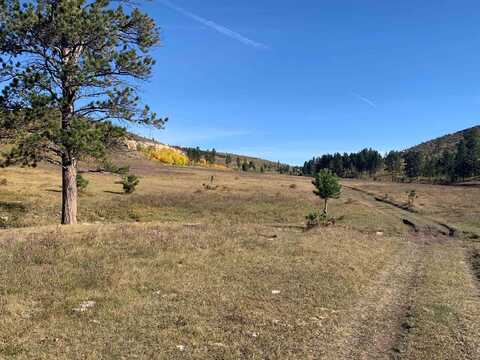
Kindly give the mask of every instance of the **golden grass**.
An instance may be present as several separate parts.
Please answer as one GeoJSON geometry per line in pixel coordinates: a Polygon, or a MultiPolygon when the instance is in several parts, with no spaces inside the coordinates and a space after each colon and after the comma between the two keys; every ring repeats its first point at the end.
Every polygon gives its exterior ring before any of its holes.
{"type": "MultiPolygon", "coordinates": [[[[335,359],[357,352],[372,358],[390,355],[395,346],[405,359],[476,359],[480,348],[478,285],[471,271],[468,254],[480,246],[455,239],[423,241],[422,235],[412,238],[394,208],[388,210],[346,188],[341,198],[331,202],[331,212],[338,218],[337,226],[303,231],[305,213],[321,205],[313,194],[310,179],[269,174],[247,174],[195,168],[170,168],[134,158],[128,165],[142,178],[137,193],[124,195],[115,175],[91,173],[85,175],[91,184],[80,200],[80,220],[86,224],[70,227],[58,227],[60,198],[58,170],[53,168],[25,169],[15,168],[1,169],[0,177],[8,180],[6,186],[0,186],[0,216],[7,217],[0,238],[0,359],[134,358],[149,359],[335,359]],[[214,175],[215,190],[207,190],[202,185],[214,175]],[[408,320],[413,328],[406,333],[401,324],[408,320]],[[407,313],[398,310],[413,305],[407,313]],[[381,337],[387,331],[387,341],[381,337]]],[[[423,214],[441,216],[439,196],[444,187],[417,187],[423,214]]],[[[399,200],[408,186],[359,183],[354,184],[379,194],[386,189],[399,200]]],[[[445,201],[454,209],[476,190],[467,188],[462,196],[454,187],[454,194],[445,201]]]]}
{"type": "MultiPolygon", "coordinates": [[[[129,164],[132,172],[140,176],[140,184],[134,194],[124,195],[118,177],[112,174],[88,173],[82,174],[89,182],[86,192],[79,197],[79,221],[83,223],[140,222],[160,221],[165,222],[196,222],[222,224],[288,224],[303,225],[307,213],[321,206],[319,199],[313,195],[310,180],[306,178],[268,174],[261,174],[218,171],[211,169],[165,167],[153,162],[139,159],[129,164]],[[201,184],[209,183],[212,175],[215,180],[216,190],[208,192],[201,184]]],[[[8,168],[1,170],[0,178],[8,178],[8,186],[0,186],[0,217],[7,217],[3,227],[18,227],[57,224],[60,219],[61,183],[58,170],[50,167],[42,167],[35,169],[8,168]]],[[[394,234],[403,232],[397,221],[378,213],[373,216],[371,206],[345,198],[331,201],[332,213],[338,218],[340,223],[370,232],[383,231],[394,234]]]]}

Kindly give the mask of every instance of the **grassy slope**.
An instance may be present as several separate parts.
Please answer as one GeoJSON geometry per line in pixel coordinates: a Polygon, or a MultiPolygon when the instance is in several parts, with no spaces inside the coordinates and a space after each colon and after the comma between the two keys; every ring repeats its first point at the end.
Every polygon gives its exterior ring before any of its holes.
{"type": "Polygon", "coordinates": [[[48,225],[43,227],[4,230],[0,236],[0,358],[36,359],[71,358],[249,359],[384,358],[400,353],[405,359],[476,359],[479,351],[480,304],[477,287],[466,257],[474,243],[410,237],[398,217],[348,190],[332,204],[332,212],[341,219],[336,227],[305,232],[300,228],[306,212],[319,205],[312,194],[309,179],[273,175],[241,174],[198,169],[176,169],[131,159],[134,171],[143,177],[138,193],[128,196],[119,194],[120,187],[112,175],[86,174],[91,183],[88,192],[81,198],[80,219],[93,224],[64,229],[51,224],[58,222],[59,184],[58,171],[50,168],[30,169],[3,169],[0,178],[7,178],[10,184],[0,188],[3,216],[9,216],[10,225],[48,225]],[[93,308],[81,313],[72,310],[88,299],[97,303],[93,308]],[[201,186],[215,175],[219,189],[210,192],[201,186]],[[405,321],[413,328],[406,332],[405,321]]]}

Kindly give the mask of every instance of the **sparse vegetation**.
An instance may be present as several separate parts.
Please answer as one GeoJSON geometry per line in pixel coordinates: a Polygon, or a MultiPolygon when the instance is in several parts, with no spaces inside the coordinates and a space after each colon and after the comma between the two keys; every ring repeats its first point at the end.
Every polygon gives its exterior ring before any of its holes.
{"type": "MultiPolygon", "coordinates": [[[[147,159],[132,159],[129,164],[142,181],[134,196],[126,198],[115,193],[115,174],[90,173],[89,197],[82,198],[79,217],[85,222],[105,224],[75,227],[73,232],[55,227],[4,230],[0,236],[1,294],[10,294],[2,298],[0,334],[0,357],[55,357],[59,358],[112,356],[112,347],[105,348],[106,340],[114,346],[113,355],[139,357],[154,351],[157,357],[173,358],[184,355],[202,359],[218,358],[231,359],[260,353],[279,359],[288,352],[294,358],[315,358],[320,351],[328,358],[338,358],[338,354],[375,351],[375,344],[391,344],[385,336],[402,328],[403,315],[394,309],[406,308],[405,295],[415,294],[408,322],[418,330],[406,334],[408,348],[399,347],[412,359],[425,358],[426,354],[449,354],[449,359],[459,359],[458,330],[465,344],[474,349],[479,340],[475,333],[480,319],[469,272],[463,243],[458,240],[430,245],[435,239],[408,241],[408,228],[401,223],[397,208],[386,209],[347,187],[342,188],[348,201],[334,201],[329,205],[337,216],[338,226],[317,228],[304,232],[305,216],[317,203],[308,178],[250,172],[242,174],[199,168],[173,168],[153,166],[147,159]],[[213,180],[214,184],[228,185],[225,191],[197,191],[199,183],[213,180]],[[409,274],[418,274],[417,287],[413,293],[408,286],[409,274]],[[349,345],[359,332],[368,340],[353,348],[349,345]],[[211,300],[214,293],[221,293],[223,301],[211,300]],[[125,338],[143,339],[126,346],[125,338]],[[34,333],[21,330],[27,327],[41,329],[34,333]],[[417,258],[426,260],[419,266],[414,265],[417,258]],[[38,337],[57,340],[38,342],[38,337]],[[437,328],[438,340],[430,335],[437,328]],[[294,183],[297,191],[286,191],[294,183]],[[279,335],[288,340],[278,343],[279,335]],[[129,222],[115,225],[108,222],[129,222]]],[[[55,223],[57,190],[60,180],[56,170],[41,165],[38,169],[6,168],[3,176],[11,180],[8,187],[0,187],[0,219],[2,227],[55,223]]],[[[420,184],[415,188],[421,195],[422,207],[441,217],[441,211],[458,213],[459,219],[475,221],[475,209],[463,209],[462,199],[480,199],[480,192],[475,188],[455,188],[420,184]]],[[[347,181],[345,185],[367,187],[369,191],[402,203],[411,185],[347,181]]],[[[328,218],[317,214],[319,223],[329,225],[328,218]]]]}

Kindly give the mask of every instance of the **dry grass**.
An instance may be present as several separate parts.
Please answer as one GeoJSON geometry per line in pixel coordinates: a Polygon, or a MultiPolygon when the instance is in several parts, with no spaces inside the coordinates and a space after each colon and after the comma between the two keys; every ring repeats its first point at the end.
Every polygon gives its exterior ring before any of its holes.
{"type": "Polygon", "coordinates": [[[0,262],[2,266],[0,286],[1,302],[0,355],[20,358],[131,358],[135,357],[171,359],[178,358],[226,359],[251,358],[314,358],[323,342],[330,341],[330,331],[378,272],[403,246],[401,242],[359,234],[351,230],[337,229],[306,233],[261,227],[204,225],[195,226],[133,225],[76,227],[76,233],[67,235],[64,229],[47,229],[39,234],[13,231],[2,236],[0,262]],[[95,301],[97,306],[82,313],[72,311],[84,301],[95,301]],[[178,350],[177,345],[186,346],[184,353],[178,350]],[[275,240],[264,236],[277,235],[275,240]]]}
{"type": "Polygon", "coordinates": [[[374,182],[352,181],[347,181],[347,185],[356,187],[381,196],[388,194],[389,198],[399,203],[406,203],[408,198],[407,192],[413,189],[416,190],[418,197],[415,201],[415,207],[420,213],[455,226],[467,231],[480,232],[480,187],[427,185],[425,184],[403,184],[374,182]]]}
{"type": "MultiPolygon", "coordinates": [[[[91,182],[87,191],[80,199],[80,221],[91,223],[67,228],[57,227],[60,199],[58,171],[47,166],[36,169],[2,168],[0,177],[8,180],[7,185],[0,187],[2,225],[11,228],[0,233],[0,359],[131,359],[323,359],[400,357],[406,359],[477,359],[480,347],[478,283],[470,266],[471,253],[480,251],[478,244],[445,238],[425,240],[423,233],[412,238],[395,208],[387,208],[347,190],[341,199],[333,201],[331,208],[338,221],[336,226],[303,231],[302,226],[307,212],[320,205],[313,193],[309,179],[267,174],[246,174],[189,168],[179,169],[160,166],[141,160],[131,161],[132,171],[142,177],[136,194],[123,195],[114,175],[89,173],[84,176],[91,182]],[[205,190],[202,184],[207,183],[214,174],[216,190],[205,190]]],[[[444,188],[418,187],[423,214],[440,216],[438,195],[444,188]]],[[[370,191],[387,191],[400,198],[405,189],[401,186],[358,183],[370,191]]],[[[475,189],[463,189],[468,195],[457,193],[445,200],[454,209],[461,208],[454,198],[461,202],[475,189]]]]}
{"type": "Polygon", "coordinates": [[[417,286],[412,313],[412,323],[414,327],[408,339],[406,350],[406,358],[413,359],[436,359],[440,360],[459,359],[480,359],[480,302],[478,285],[472,274],[469,262],[464,249],[448,244],[437,244],[426,249],[421,271],[422,275],[417,286]]]}
{"type": "MultiPolygon", "coordinates": [[[[80,196],[79,207],[79,222],[86,223],[161,222],[231,224],[289,224],[302,225],[308,212],[321,206],[319,199],[313,195],[310,180],[306,178],[266,174],[243,173],[193,168],[177,168],[165,167],[154,162],[138,159],[131,163],[131,171],[141,177],[141,181],[135,193],[130,195],[123,194],[118,176],[110,174],[88,173],[83,175],[89,182],[86,192],[80,196]],[[209,182],[211,175],[215,176],[216,190],[208,191],[201,185],[209,182]]],[[[0,223],[4,227],[19,227],[57,224],[60,218],[61,183],[58,170],[50,167],[43,167],[35,169],[7,168],[1,170],[0,176],[8,179],[8,186],[0,187],[0,216],[7,220],[0,223]]],[[[393,234],[400,234],[403,230],[397,221],[378,213],[372,218],[372,207],[355,201],[346,204],[349,199],[332,200],[331,210],[341,224],[352,226],[368,232],[383,231],[393,234]]]]}

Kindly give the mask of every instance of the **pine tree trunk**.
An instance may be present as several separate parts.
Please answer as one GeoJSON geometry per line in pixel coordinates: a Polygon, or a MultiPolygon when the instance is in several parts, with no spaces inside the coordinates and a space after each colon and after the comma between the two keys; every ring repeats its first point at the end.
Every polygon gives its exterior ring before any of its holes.
{"type": "Polygon", "coordinates": [[[325,216],[328,214],[328,199],[325,199],[324,202],[324,207],[323,212],[325,216]]]}
{"type": "Polygon", "coordinates": [[[67,155],[62,156],[62,224],[66,225],[77,224],[77,186],[76,182],[77,170],[77,165],[76,160],[72,159],[67,155]]]}
{"type": "MultiPolygon", "coordinates": [[[[77,185],[76,181],[77,171],[77,161],[72,150],[67,148],[64,151],[62,155],[62,224],[66,225],[77,224],[77,185]]],[[[74,115],[74,108],[73,104],[74,94],[68,87],[64,91],[64,99],[65,103],[62,112],[62,130],[70,130],[72,120],[74,115]]]]}

